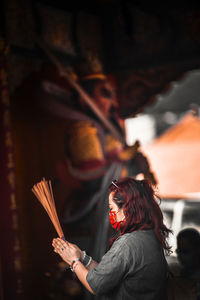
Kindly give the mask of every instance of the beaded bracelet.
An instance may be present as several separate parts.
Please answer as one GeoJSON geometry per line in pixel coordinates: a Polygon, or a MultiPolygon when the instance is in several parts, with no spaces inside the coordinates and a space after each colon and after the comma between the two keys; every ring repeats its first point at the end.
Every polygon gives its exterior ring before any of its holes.
{"type": "Polygon", "coordinates": [[[80,263],[81,262],[77,261],[73,264],[73,271],[74,273],[76,266],[77,268],[78,263],[79,265],[80,263]]]}
{"type": "Polygon", "coordinates": [[[81,260],[79,259],[81,258],[76,258],[78,259],[73,260],[70,267],[71,271],[74,272],[74,269],[73,268],[75,263],[81,260]]]}
{"type": "Polygon", "coordinates": [[[71,264],[71,267],[73,267],[74,263],[81,260],[79,259],[81,258],[76,258],[78,259],[73,260],[71,264]]]}

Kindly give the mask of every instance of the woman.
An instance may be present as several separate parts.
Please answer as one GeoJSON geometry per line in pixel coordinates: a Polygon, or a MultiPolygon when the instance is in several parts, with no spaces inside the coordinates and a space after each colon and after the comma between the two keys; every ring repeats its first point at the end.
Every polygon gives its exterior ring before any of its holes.
{"type": "Polygon", "coordinates": [[[166,298],[167,268],[164,251],[169,252],[170,250],[166,240],[170,231],[163,223],[163,216],[152,188],[147,180],[136,180],[132,178],[122,178],[118,182],[114,181],[109,188],[110,192],[109,199],[110,219],[111,225],[119,231],[118,235],[110,240],[110,249],[103,257],[100,263],[95,262],[75,245],[58,238],[53,240],[54,251],[60,255],[64,261],[68,263],[84,286],[92,293],[105,295],[105,299],[122,299],[127,300],[131,299],[140,300],[162,300],[166,298]]]}

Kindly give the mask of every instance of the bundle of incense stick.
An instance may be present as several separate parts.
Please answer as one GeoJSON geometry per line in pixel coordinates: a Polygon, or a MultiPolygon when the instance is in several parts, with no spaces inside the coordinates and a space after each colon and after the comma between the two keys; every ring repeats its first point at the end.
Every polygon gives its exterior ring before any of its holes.
{"type": "Polygon", "coordinates": [[[64,239],[64,235],[59,221],[56,209],[53,193],[51,182],[52,181],[46,181],[43,177],[43,179],[41,182],[37,183],[33,186],[32,191],[38,199],[46,211],[49,216],[54,227],[57,232],[59,237],[64,239]]]}

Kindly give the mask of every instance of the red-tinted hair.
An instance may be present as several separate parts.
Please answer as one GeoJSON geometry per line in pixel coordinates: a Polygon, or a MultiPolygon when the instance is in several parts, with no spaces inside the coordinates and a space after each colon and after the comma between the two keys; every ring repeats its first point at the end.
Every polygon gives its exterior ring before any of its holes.
{"type": "MultiPolygon", "coordinates": [[[[150,229],[154,229],[155,234],[157,238],[164,250],[168,253],[170,252],[170,248],[167,242],[167,238],[171,230],[166,227],[163,222],[163,215],[158,202],[157,198],[153,189],[149,181],[145,180],[137,180],[130,177],[126,177],[128,178],[123,178],[117,181],[116,184],[117,185],[111,184],[108,191],[113,192],[113,200],[119,208],[123,208],[124,215],[126,220],[120,227],[119,231],[119,235],[138,230],[150,229]]],[[[112,244],[118,236],[116,236],[110,240],[110,247],[112,244]]]]}

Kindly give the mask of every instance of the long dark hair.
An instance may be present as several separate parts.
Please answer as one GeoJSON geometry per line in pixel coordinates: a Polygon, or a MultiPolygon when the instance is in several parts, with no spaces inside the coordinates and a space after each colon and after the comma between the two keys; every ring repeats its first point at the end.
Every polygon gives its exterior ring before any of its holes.
{"type": "Polygon", "coordinates": [[[119,231],[119,235],[111,239],[109,245],[111,246],[118,236],[127,233],[134,231],[148,229],[153,229],[158,240],[165,251],[169,255],[171,246],[168,245],[167,238],[172,231],[165,226],[163,222],[163,215],[159,205],[157,197],[155,194],[154,190],[148,180],[137,180],[130,177],[126,177],[119,180],[114,184],[110,184],[109,191],[113,193],[113,200],[119,208],[123,208],[123,210],[125,217],[125,222],[121,224],[119,231]]]}

